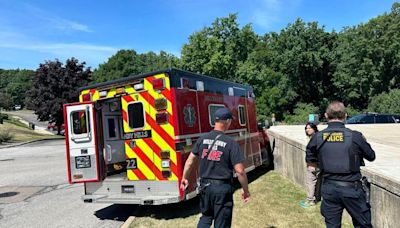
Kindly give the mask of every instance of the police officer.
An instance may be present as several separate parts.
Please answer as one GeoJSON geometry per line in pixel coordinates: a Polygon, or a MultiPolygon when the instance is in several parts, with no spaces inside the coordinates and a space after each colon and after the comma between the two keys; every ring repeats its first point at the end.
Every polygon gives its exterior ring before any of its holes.
{"type": "Polygon", "coordinates": [[[375,159],[375,153],[360,132],[350,130],[344,126],[344,121],[347,116],[343,103],[334,100],[327,108],[325,116],[328,121],[328,127],[318,133],[312,138],[307,146],[306,155],[306,163],[319,163],[323,173],[322,196],[321,213],[325,219],[326,227],[341,227],[341,222],[343,209],[345,208],[351,216],[354,227],[372,227],[370,206],[366,199],[366,193],[362,190],[361,181],[360,165],[364,165],[363,158],[372,161],[375,159]]]}
{"type": "Polygon", "coordinates": [[[200,187],[201,191],[200,198],[200,208],[202,215],[197,227],[210,227],[214,219],[214,227],[231,227],[233,203],[233,191],[232,187],[233,169],[236,173],[239,181],[243,189],[242,198],[246,203],[250,198],[250,194],[248,188],[248,182],[244,167],[243,161],[245,160],[244,156],[241,152],[238,143],[223,133],[228,129],[231,124],[232,118],[232,114],[228,108],[220,108],[215,113],[215,126],[213,130],[198,139],[191,152],[185,164],[181,186],[183,190],[187,188],[188,184],[188,177],[195,161],[200,159],[200,187]]]}

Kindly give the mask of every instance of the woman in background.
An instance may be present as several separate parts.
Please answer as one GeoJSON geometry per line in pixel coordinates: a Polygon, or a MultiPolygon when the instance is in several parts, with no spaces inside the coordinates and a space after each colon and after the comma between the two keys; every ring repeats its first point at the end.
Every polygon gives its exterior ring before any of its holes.
{"type": "MultiPolygon", "coordinates": [[[[320,201],[320,188],[319,188],[321,181],[320,169],[318,168],[318,164],[314,163],[308,163],[307,166],[306,178],[307,192],[307,199],[300,202],[300,205],[305,208],[306,208],[317,205],[315,204],[320,201]]],[[[318,132],[318,128],[317,127],[314,123],[310,122],[306,124],[305,128],[305,132],[308,141],[318,132]]]]}

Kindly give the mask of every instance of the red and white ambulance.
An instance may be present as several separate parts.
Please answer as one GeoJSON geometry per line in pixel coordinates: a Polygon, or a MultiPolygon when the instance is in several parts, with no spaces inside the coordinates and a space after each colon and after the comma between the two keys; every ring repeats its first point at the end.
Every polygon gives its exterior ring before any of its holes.
{"type": "Polygon", "coordinates": [[[64,105],[65,130],[68,167],[68,178],[70,183],[84,183],[84,202],[154,205],[174,203],[192,198],[197,195],[198,172],[192,172],[189,188],[184,193],[179,187],[184,165],[193,145],[199,136],[213,129],[215,111],[221,107],[228,107],[235,117],[230,128],[226,133],[237,140],[246,158],[246,172],[256,167],[269,162],[263,137],[259,133],[257,127],[254,93],[251,87],[185,71],[174,69],[170,69],[144,74],[131,76],[117,80],[91,85],[80,89],[80,102],[64,105]]]}

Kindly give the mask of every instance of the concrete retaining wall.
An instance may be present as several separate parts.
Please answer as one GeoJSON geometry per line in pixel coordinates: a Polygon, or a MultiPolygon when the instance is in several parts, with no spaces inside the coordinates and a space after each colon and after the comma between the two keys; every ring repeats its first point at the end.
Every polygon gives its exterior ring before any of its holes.
{"type": "MultiPolygon", "coordinates": [[[[362,167],[362,173],[371,180],[371,194],[372,222],[375,227],[400,227],[400,146],[389,143],[385,144],[379,139],[372,137],[369,138],[367,134],[364,134],[377,154],[377,164],[367,162],[366,167],[362,167]]],[[[305,149],[307,142],[304,132],[304,126],[280,126],[269,129],[268,132],[270,137],[271,145],[274,145],[274,161],[275,169],[284,176],[292,180],[305,189],[306,183],[305,172],[306,168],[305,159],[305,149]]],[[[382,131],[386,131],[389,126],[385,125],[382,131]]],[[[397,134],[400,140],[400,128],[397,134]]],[[[324,128],[319,126],[320,130],[324,128]]],[[[356,129],[362,132],[362,129],[356,129]]]]}

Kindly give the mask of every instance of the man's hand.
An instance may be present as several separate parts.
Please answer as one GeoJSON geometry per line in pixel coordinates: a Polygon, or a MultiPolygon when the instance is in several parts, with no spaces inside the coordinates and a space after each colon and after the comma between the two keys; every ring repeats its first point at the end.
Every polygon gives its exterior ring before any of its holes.
{"type": "Polygon", "coordinates": [[[307,163],[307,167],[308,171],[313,172],[315,172],[317,167],[319,166],[315,163],[307,163]]]}
{"type": "Polygon", "coordinates": [[[183,191],[185,191],[189,184],[188,180],[183,178],[181,181],[181,185],[180,186],[183,191]]]}
{"type": "Polygon", "coordinates": [[[250,192],[249,191],[245,191],[243,190],[242,194],[242,198],[245,203],[249,201],[250,199],[250,192]]]}

